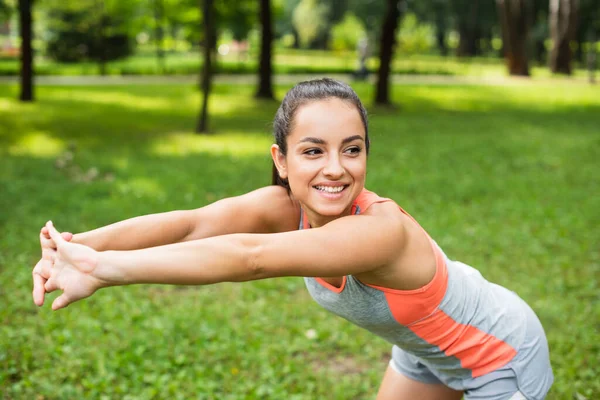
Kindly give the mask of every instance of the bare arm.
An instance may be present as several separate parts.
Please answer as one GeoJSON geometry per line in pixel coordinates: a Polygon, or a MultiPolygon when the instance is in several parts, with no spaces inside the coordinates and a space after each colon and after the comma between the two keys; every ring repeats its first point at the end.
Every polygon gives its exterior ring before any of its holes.
{"type": "Polygon", "coordinates": [[[283,188],[265,187],[244,195],[221,200],[198,209],[174,211],[132,218],[73,236],[72,242],[85,245],[99,251],[114,250],[130,250],[146,248],[232,233],[267,233],[289,229],[294,225],[291,221],[297,213],[283,188]]]}
{"type": "Polygon", "coordinates": [[[59,309],[75,301],[89,296],[101,287],[140,283],[154,283],[200,285],[229,281],[244,281],[282,276],[335,276],[360,273],[397,266],[405,243],[403,226],[397,219],[362,215],[341,218],[319,228],[270,234],[233,234],[139,250],[98,252],[86,246],[65,241],[52,226],[48,225],[52,238],[58,245],[57,258],[45,288],[49,293],[60,288],[64,293],[53,302],[53,309],[59,309]]]}
{"type": "MultiPolygon", "coordinates": [[[[224,199],[195,210],[175,211],[132,218],[90,231],[74,235],[63,233],[64,239],[78,245],[82,245],[98,251],[117,250],[133,250],[158,246],[239,232],[258,233],[280,232],[298,229],[299,207],[288,195],[283,187],[268,186],[241,196],[224,199]]],[[[43,227],[40,235],[43,257],[32,270],[34,303],[40,306],[44,303],[45,294],[52,285],[47,285],[57,245],[50,237],[48,227],[43,227]]]]}
{"type": "Polygon", "coordinates": [[[227,281],[245,281],[283,276],[319,276],[323,277],[362,273],[393,264],[398,260],[403,248],[403,226],[396,221],[380,217],[366,216],[351,216],[338,219],[320,228],[272,234],[234,234],[142,250],[124,252],[114,251],[99,254],[98,268],[106,272],[102,279],[119,284],[151,283],[186,284],[210,284],[227,281]]]}
{"type": "Polygon", "coordinates": [[[88,246],[98,251],[115,250],[131,250],[168,244],[181,241],[192,229],[190,220],[188,216],[190,211],[181,210],[147,215],[131,218],[89,231],[75,234],[71,241],[88,246]]]}

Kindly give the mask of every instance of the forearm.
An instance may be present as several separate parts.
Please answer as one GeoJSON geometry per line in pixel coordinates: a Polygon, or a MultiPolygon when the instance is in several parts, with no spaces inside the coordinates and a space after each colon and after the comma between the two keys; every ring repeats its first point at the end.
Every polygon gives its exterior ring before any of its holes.
{"type": "Polygon", "coordinates": [[[102,279],[114,285],[146,283],[176,284],[185,285],[200,285],[231,281],[246,281],[260,278],[254,264],[255,254],[259,245],[258,235],[235,234],[215,238],[211,238],[131,251],[108,251],[100,253],[98,269],[102,279]]]}
{"type": "Polygon", "coordinates": [[[98,251],[115,250],[132,250],[164,245],[178,242],[183,240],[189,232],[191,228],[185,211],[174,211],[163,213],[146,215],[129,219],[86,232],[74,234],[72,242],[88,246],[98,251]]]}

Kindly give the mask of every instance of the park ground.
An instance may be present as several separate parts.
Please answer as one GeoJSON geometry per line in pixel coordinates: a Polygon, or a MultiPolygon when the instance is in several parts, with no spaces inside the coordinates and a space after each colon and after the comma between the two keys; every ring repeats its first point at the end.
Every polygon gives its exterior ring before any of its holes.
{"type": "MultiPolygon", "coordinates": [[[[38,87],[35,104],[19,104],[17,84],[0,84],[0,396],[4,399],[158,398],[255,399],[373,399],[389,357],[390,345],[328,313],[311,301],[300,277],[202,287],[138,286],[106,289],[59,312],[33,306],[31,298],[31,269],[39,257],[38,230],[50,218],[60,230],[81,231],[140,214],[199,207],[223,197],[241,194],[270,182],[270,124],[278,103],[253,99],[254,84],[218,81],[211,102],[211,135],[194,135],[200,96],[193,81],[165,84],[156,82],[107,84],[49,82],[38,87]]],[[[370,112],[372,145],[367,188],[397,201],[423,225],[450,257],[477,267],[486,277],[515,291],[533,307],[547,330],[556,381],[548,399],[595,399],[600,397],[600,282],[600,168],[600,98],[597,87],[574,80],[506,81],[495,84],[459,81],[449,84],[432,79],[411,84],[395,84],[392,96],[398,107],[381,109],[370,104],[375,92],[371,83],[353,84],[370,112]]],[[[277,79],[276,96],[280,100],[292,82],[277,79]]]]}

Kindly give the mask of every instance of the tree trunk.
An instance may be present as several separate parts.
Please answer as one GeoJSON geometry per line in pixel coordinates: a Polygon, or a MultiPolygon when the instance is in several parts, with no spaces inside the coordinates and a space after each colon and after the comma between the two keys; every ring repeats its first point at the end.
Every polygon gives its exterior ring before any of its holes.
{"type": "Polygon", "coordinates": [[[197,133],[208,133],[208,105],[212,76],[212,55],[214,22],[213,17],[213,0],[202,0],[202,5],[204,28],[203,69],[201,79],[201,88],[203,95],[201,110],[196,130],[197,133]]]}
{"type": "Polygon", "coordinates": [[[478,12],[479,0],[473,0],[469,2],[468,15],[462,16],[458,24],[459,38],[459,42],[457,50],[457,56],[462,57],[472,57],[479,54],[479,41],[481,34],[478,21],[478,12]]]}
{"type": "Polygon", "coordinates": [[[376,87],[376,92],[375,103],[381,105],[390,105],[389,92],[389,81],[395,43],[396,32],[400,15],[400,8],[403,4],[403,0],[387,0],[387,9],[385,18],[381,33],[380,42],[380,56],[379,54],[380,63],[376,87]]]}
{"type": "Polygon", "coordinates": [[[98,42],[99,60],[98,58],[100,76],[104,76],[107,75],[107,66],[106,43],[106,28],[108,24],[108,16],[106,15],[105,8],[104,0],[98,0],[96,4],[100,18],[98,28],[98,36],[97,38],[98,42]]]}
{"type": "Polygon", "coordinates": [[[20,100],[24,102],[29,102],[34,101],[33,72],[32,26],[33,24],[32,17],[32,4],[33,0],[19,0],[20,29],[21,43],[21,49],[20,53],[21,67],[20,75],[21,81],[21,85],[20,100]]]}
{"type": "Polygon", "coordinates": [[[549,20],[550,30],[550,34],[553,44],[549,59],[550,68],[553,73],[558,73],[571,74],[571,64],[572,52],[570,46],[570,42],[574,39],[576,31],[579,5],[579,0],[550,0],[549,20]]]}
{"type": "Polygon", "coordinates": [[[293,49],[300,49],[300,40],[299,35],[297,31],[293,26],[292,29],[292,33],[294,38],[294,42],[292,46],[293,49]]]}
{"type": "Polygon", "coordinates": [[[536,40],[534,44],[535,58],[536,62],[541,65],[545,65],[546,63],[546,50],[544,40],[536,40]]]}
{"type": "Polygon", "coordinates": [[[594,27],[590,25],[588,36],[589,48],[587,56],[587,63],[589,76],[589,80],[590,84],[595,84],[595,73],[597,60],[596,41],[596,33],[594,27]]]}
{"type": "Polygon", "coordinates": [[[164,7],[163,0],[154,0],[154,9],[155,31],[155,38],[156,56],[158,69],[159,73],[164,74],[165,70],[165,54],[163,46],[164,42],[164,32],[163,25],[164,7]]]}
{"type": "Polygon", "coordinates": [[[525,76],[529,76],[528,57],[527,51],[528,35],[529,28],[528,24],[529,20],[528,15],[529,12],[527,0],[497,0],[498,10],[502,32],[503,45],[505,61],[510,75],[525,76]]]}
{"type": "Polygon", "coordinates": [[[260,0],[259,18],[261,22],[262,32],[261,37],[260,60],[258,73],[259,77],[259,83],[258,90],[256,94],[256,98],[270,99],[274,99],[272,87],[272,35],[273,37],[271,10],[270,0],[260,0]]]}
{"type": "Polygon", "coordinates": [[[435,9],[436,43],[441,56],[446,57],[448,54],[448,49],[446,41],[446,37],[447,29],[444,9],[437,3],[435,9]]]}

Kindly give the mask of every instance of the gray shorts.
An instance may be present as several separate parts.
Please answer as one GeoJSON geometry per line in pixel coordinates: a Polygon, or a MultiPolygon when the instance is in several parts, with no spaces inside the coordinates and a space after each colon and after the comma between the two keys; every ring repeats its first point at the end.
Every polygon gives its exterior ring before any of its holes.
{"type": "Polygon", "coordinates": [[[393,347],[390,365],[395,371],[404,375],[411,379],[425,383],[436,384],[443,384],[453,389],[464,391],[464,400],[508,400],[513,399],[540,400],[544,399],[553,382],[553,375],[550,363],[548,346],[543,328],[539,320],[530,307],[526,305],[527,325],[525,338],[516,355],[508,364],[494,371],[475,378],[457,379],[428,367],[418,358],[404,351],[396,346],[393,347]]]}

